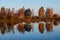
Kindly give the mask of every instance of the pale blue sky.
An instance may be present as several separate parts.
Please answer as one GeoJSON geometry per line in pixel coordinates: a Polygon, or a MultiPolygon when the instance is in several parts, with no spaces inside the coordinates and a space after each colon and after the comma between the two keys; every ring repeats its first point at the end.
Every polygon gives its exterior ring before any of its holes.
{"type": "Polygon", "coordinates": [[[42,5],[46,10],[47,7],[52,8],[53,8],[54,12],[59,13],[60,13],[60,0],[0,0],[0,7],[5,6],[7,8],[16,8],[16,9],[20,8],[24,6],[26,8],[31,8],[32,9],[33,8],[35,12],[37,10],[38,12],[38,10],[42,5]]]}

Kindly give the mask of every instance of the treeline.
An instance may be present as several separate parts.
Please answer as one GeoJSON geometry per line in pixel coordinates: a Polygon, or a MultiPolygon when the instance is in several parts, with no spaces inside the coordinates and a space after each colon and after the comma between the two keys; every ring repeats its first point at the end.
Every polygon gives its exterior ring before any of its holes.
{"type": "Polygon", "coordinates": [[[34,16],[34,14],[33,10],[29,9],[31,8],[26,9],[23,7],[17,10],[18,11],[13,11],[15,10],[13,7],[12,11],[10,8],[1,7],[0,12],[0,21],[4,20],[2,19],[7,20],[17,20],[24,21],[28,22],[26,21],[31,22],[32,21],[33,22],[38,21],[36,22],[42,21],[46,21],[44,22],[48,21],[52,21],[55,20],[56,21],[60,21],[60,15],[58,14],[53,13],[53,8],[47,8],[45,11],[44,7],[40,7],[38,10],[38,16],[34,16]]]}

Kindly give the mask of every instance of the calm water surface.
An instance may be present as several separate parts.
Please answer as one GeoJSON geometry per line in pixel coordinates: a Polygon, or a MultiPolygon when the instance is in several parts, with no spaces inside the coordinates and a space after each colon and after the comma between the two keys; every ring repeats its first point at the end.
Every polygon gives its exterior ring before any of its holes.
{"type": "Polygon", "coordinates": [[[60,24],[58,25],[59,24],[55,25],[52,23],[46,23],[42,22],[40,23],[20,23],[13,25],[7,25],[7,24],[0,26],[0,40],[60,40],[60,24]]]}

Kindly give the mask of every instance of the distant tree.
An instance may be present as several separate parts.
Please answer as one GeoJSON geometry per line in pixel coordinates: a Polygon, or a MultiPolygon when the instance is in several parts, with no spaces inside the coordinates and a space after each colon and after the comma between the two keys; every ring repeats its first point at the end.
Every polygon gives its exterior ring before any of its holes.
{"type": "Polygon", "coordinates": [[[1,14],[3,15],[7,14],[6,13],[5,7],[1,7],[1,14]]]}
{"type": "Polygon", "coordinates": [[[18,18],[20,19],[24,19],[24,15],[25,9],[24,7],[18,10],[18,18]]]}
{"type": "Polygon", "coordinates": [[[59,15],[57,14],[55,14],[53,15],[55,20],[58,20],[59,19],[59,15]]]}
{"type": "Polygon", "coordinates": [[[44,15],[44,9],[45,8],[41,7],[38,12],[39,16],[39,19],[42,19],[44,15]]]}
{"type": "Polygon", "coordinates": [[[25,10],[24,16],[27,17],[29,17],[27,16],[31,17],[31,10],[29,8],[25,10]]]}
{"type": "Polygon", "coordinates": [[[5,19],[6,17],[6,12],[5,7],[1,7],[0,15],[0,19],[5,19]]]}
{"type": "Polygon", "coordinates": [[[8,10],[7,19],[14,19],[15,15],[14,12],[9,9],[8,10]]]}
{"type": "Polygon", "coordinates": [[[53,18],[53,9],[49,8],[47,8],[46,11],[46,15],[45,15],[48,19],[53,18]]]}

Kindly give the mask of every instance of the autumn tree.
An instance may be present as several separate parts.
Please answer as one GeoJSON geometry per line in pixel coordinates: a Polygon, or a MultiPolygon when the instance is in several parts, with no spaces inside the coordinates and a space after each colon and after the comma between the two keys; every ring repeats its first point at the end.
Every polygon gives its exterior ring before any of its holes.
{"type": "Polygon", "coordinates": [[[31,17],[32,19],[31,14],[32,13],[30,9],[28,9],[30,8],[26,9],[24,13],[25,21],[25,22],[30,23],[31,21],[31,17]]]}
{"type": "Polygon", "coordinates": [[[49,19],[53,18],[53,9],[49,8],[47,8],[46,11],[46,17],[49,19]]]}
{"type": "Polygon", "coordinates": [[[28,9],[26,9],[24,14],[25,18],[29,17],[30,19],[31,15],[31,11],[28,7],[28,9]]]}
{"type": "Polygon", "coordinates": [[[0,15],[0,19],[2,19],[6,18],[6,12],[5,7],[1,7],[0,15]]]}
{"type": "Polygon", "coordinates": [[[18,10],[18,18],[20,19],[24,19],[24,15],[25,9],[24,7],[18,10]]]}
{"type": "Polygon", "coordinates": [[[45,8],[41,7],[38,12],[39,16],[38,14],[40,20],[41,19],[44,17],[44,9],[45,8]]]}
{"type": "Polygon", "coordinates": [[[54,15],[54,20],[57,20],[58,22],[59,16],[58,14],[54,14],[53,17],[54,15]]]}

